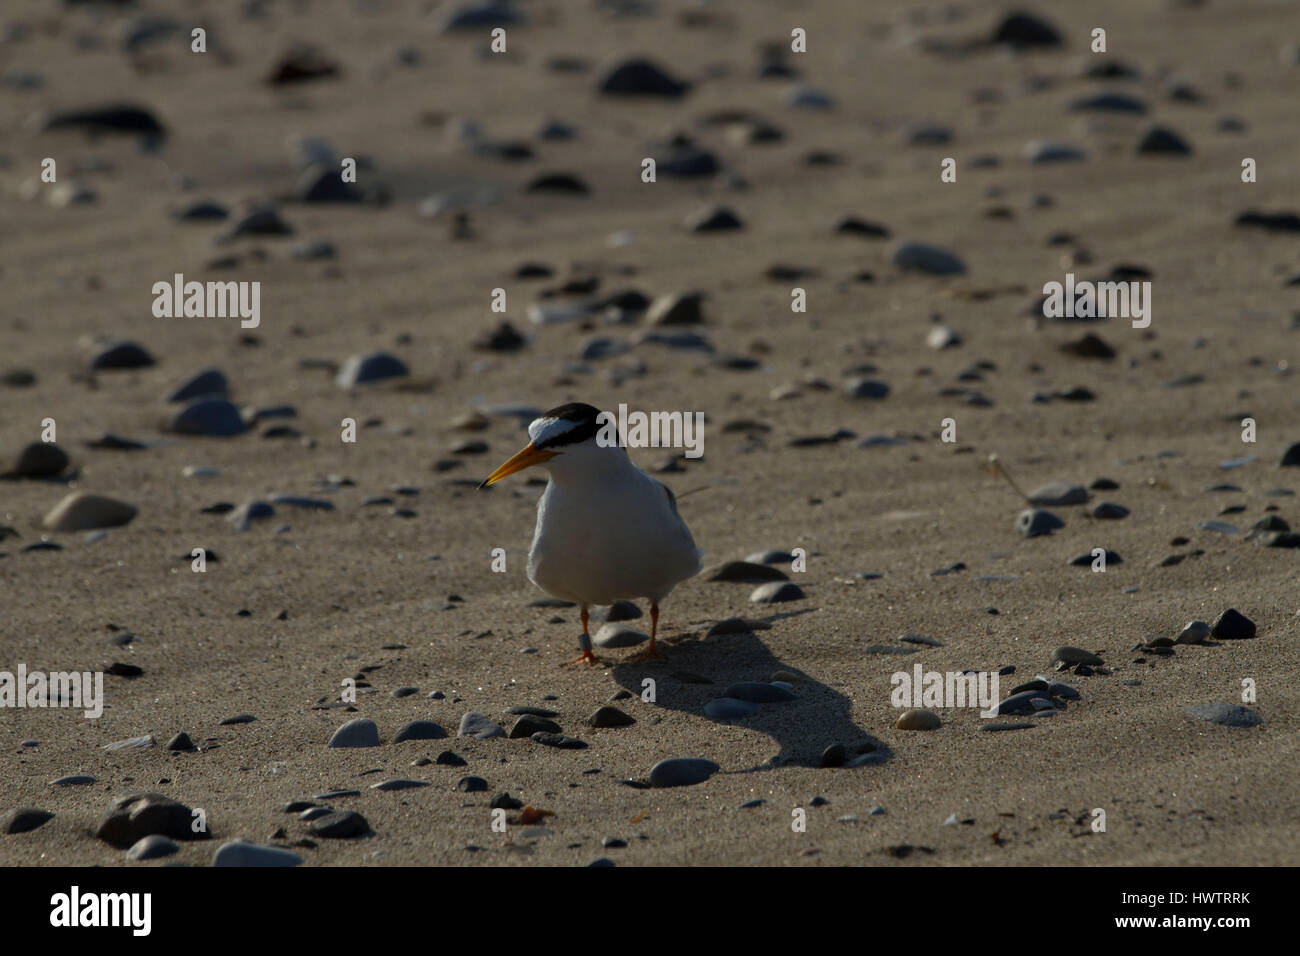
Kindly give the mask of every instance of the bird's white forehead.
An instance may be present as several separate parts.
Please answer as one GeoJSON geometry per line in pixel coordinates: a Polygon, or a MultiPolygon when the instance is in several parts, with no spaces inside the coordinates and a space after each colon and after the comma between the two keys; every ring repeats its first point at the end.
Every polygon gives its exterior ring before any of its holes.
{"type": "Polygon", "coordinates": [[[551,441],[577,427],[580,423],[563,418],[551,417],[543,417],[532,420],[528,428],[529,437],[533,444],[538,445],[551,441]]]}

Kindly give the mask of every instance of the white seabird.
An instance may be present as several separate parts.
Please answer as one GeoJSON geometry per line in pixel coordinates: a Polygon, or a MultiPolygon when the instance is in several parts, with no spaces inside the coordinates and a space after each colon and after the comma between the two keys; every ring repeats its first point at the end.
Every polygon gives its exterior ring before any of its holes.
{"type": "Polygon", "coordinates": [[[576,602],[581,606],[581,654],[572,662],[596,663],[588,630],[588,606],[611,604],[619,599],[649,599],[651,618],[650,644],[637,660],[661,657],[656,641],[660,604],[676,586],[700,570],[700,555],[690,531],[678,513],[674,494],[664,485],[634,465],[623,446],[597,442],[599,410],[587,404],[571,403],[550,410],[529,424],[530,442],[479,485],[483,488],[532,465],[544,465],[551,479],[539,502],[536,528],[529,554],[528,577],[535,584],[555,597],[576,602]]]}

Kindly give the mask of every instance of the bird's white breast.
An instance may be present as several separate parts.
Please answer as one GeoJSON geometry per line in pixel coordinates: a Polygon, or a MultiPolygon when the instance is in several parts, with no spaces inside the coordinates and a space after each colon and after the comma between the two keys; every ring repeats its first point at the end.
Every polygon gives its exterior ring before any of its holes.
{"type": "Polygon", "coordinates": [[[528,576],[535,584],[557,597],[593,605],[608,605],[619,599],[662,600],[679,583],[699,570],[699,554],[688,528],[676,512],[663,485],[630,464],[615,480],[560,484],[552,479],[539,502],[537,525],[530,553],[528,576]]]}

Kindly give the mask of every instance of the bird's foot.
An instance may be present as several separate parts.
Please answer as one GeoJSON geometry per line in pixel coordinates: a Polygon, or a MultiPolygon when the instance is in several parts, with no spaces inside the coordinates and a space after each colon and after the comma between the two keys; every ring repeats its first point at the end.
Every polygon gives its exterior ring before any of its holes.
{"type": "Polygon", "coordinates": [[[630,660],[635,663],[644,663],[653,660],[666,660],[666,655],[652,642],[648,648],[642,652],[633,656],[630,660]]]}
{"type": "Polygon", "coordinates": [[[594,655],[590,648],[585,648],[579,656],[566,663],[569,665],[580,663],[587,663],[588,665],[597,666],[603,663],[594,655]]]}

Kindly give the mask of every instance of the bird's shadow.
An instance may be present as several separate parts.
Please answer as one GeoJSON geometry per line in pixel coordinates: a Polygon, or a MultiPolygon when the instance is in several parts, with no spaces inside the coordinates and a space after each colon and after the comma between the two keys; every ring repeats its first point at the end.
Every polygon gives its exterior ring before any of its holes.
{"type": "MultiPolygon", "coordinates": [[[[859,727],[852,718],[852,699],[778,658],[754,631],[709,636],[686,635],[665,640],[666,659],[644,663],[624,662],[614,665],[612,673],[617,683],[635,696],[643,696],[645,678],[654,679],[655,706],[692,715],[698,719],[714,721],[703,710],[707,701],[724,696],[729,685],[741,682],[768,682],[778,670],[794,676],[793,689],[796,700],[762,704],[750,716],[713,722],[731,724],[771,736],[780,749],[764,763],[750,768],[728,768],[723,760],[715,761],[731,772],[751,772],[789,766],[818,767],[882,762],[890,757],[889,747],[859,727]],[[835,744],[843,748],[842,756],[824,760],[823,754],[835,744]]],[[[790,616],[784,613],[767,620],[790,616]]]]}

